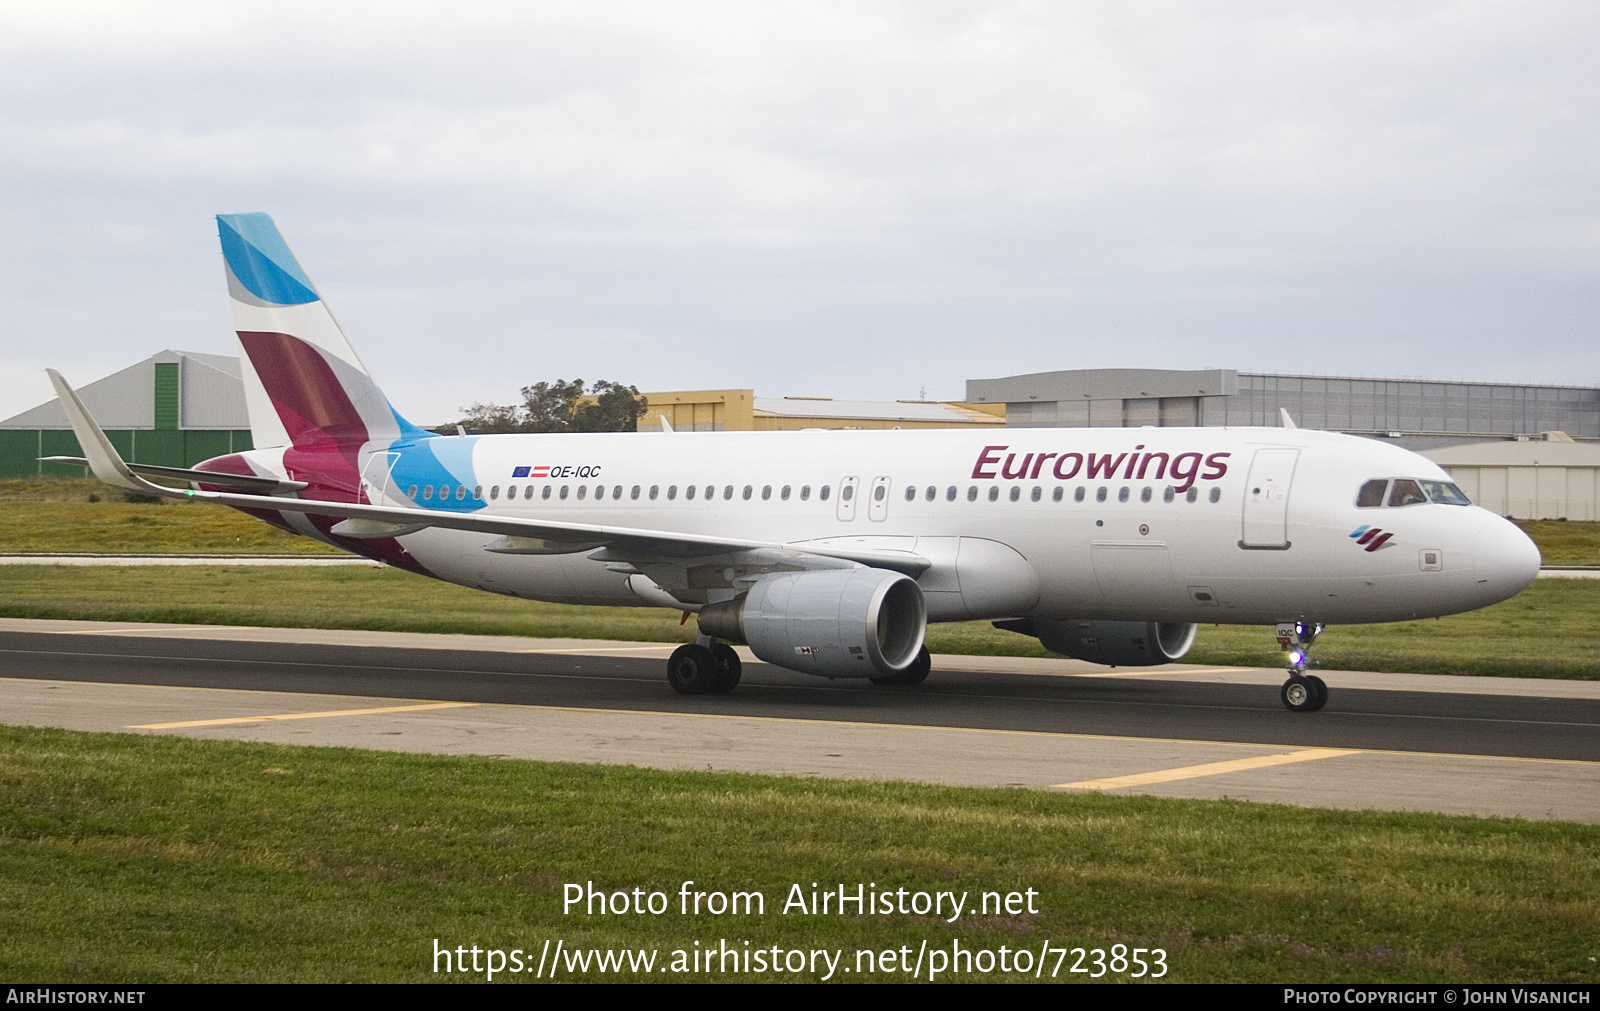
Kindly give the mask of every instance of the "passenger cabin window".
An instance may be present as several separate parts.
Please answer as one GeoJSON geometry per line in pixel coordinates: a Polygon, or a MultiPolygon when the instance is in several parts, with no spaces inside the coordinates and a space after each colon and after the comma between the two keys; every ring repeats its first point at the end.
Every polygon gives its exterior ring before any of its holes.
{"type": "Polygon", "coordinates": [[[431,500],[434,489],[432,485],[428,485],[423,487],[423,501],[431,500]]]}
{"type": "Polygon", "coordinates": [[[952,502],[956,500],[958,492],[957,486],[948,486],[946,494],[946,500],[952,502]]]}
{"type": "Polygon", "coordinates": [[[988,497],[991,502],[998,500],[999,494],[999,489],[996,485],[989,488],[989,493],[988,497]]]}
{"type": "Polygon", "coordinates": [[[978,494],[978,490],[976,486],[969,486],[967,493],[967,499],[969,502],[977,500],[978,494]]]}
{"type": "Polygon", "coordinates": [[[667,491],[667,499],[670,501],[675,499],[677,495],[677,485],[671,485],[667,491]]]}
{"type": "Polygon", "coordinates": [[[1209,501],[1212,503],[1217,503],[1220,501],[1221,493],[1221,489],[1218,487],[1214,487],[1210,490],[1209,497],[1209,501]]]}
{"type": "Polygon", "coordinates": [[[690,485],[685,487],[685,496],[686,500],[692,500],[695,498],[697,491],[697,486],[690,485]]]}
{"type": "Polygon", "coordinates": [[[825,502],[829,498],[831,491],[831,486],[824,485],[819,488],[819,499],[825,502]]]}
{"type": "Polygon", "coordinates": [[[490,495],[491,500],[499,499],[500,490],[499,486],[491,486],[490,495]]]}
{"type": "Polygon", "coordinates": [[[1073,498],[1074,502],[1082,502],[1085,498],[1086,490],[1084,486],[1079,486],[1075,489],[1073,498]]]}
{"type": "Polygon", "coordinates": [[[1064,490],[1062,487],[1058,486],[1052,491],[1052,502],[1061,502],[1063,498],[1064,490]]]}
{"type": "MultiPolygon", "coordinates": [[[[553,486],[545,485],[541,493],[541,499],[550,499],[553,486]]],[[[524,497],[530,500],[533,496],[534,486],[528,485],[524,497]]]]}
{"type": "Polygon", "coordinates": [[[916,490],[915,486],[909,486],[908,484],[905,495],[905,500],[908,502],[914,502],[916,498],[916,490]]]}
{"type": "Polygon", "coordinates": [[[800,491],[800,496],[801,501],[805,501],[809,500],[811,489],[809,485],[803,485],[800,491]]]}
{"type": "Polygon", "coordinates": [[[1417,481],[1407,479],[1399,479],[1393,482],[1388,502],[1390,507],[1398,507],[1424,503],[1428,500],[1417,481]]]}
{"type": "Polygon", "coordinates": [[[780,499],[784,501],[789,500],[791,493],[791,486],[785,484],[780,491],[780,499]]]}
{"type": "Polygon", "coordinates": [[[1382,506],[1388,482],[1383,479],[1373,479],[1363,484],[1359,490],[1356,504],[1358,508],[1374,508],[1382,506]]]}
{"type": "Polygon", "coordinates": [[[407,493],[407,497],[415,500],[417,493],[417,486],[409,486],[407,493]]]}

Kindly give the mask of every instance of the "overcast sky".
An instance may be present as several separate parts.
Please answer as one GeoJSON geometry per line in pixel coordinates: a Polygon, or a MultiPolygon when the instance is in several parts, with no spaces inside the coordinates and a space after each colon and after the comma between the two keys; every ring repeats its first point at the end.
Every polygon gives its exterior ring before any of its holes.
{"type": "Polygon", "coordinates": [[[1080,367],[1172,367],[1599,384],[1600,254],[1600,6],[1590,2],[1494,3],[747,3],[61,2],[0,2],[0,418],[50,399],[46,365],[83,384],[165,348],[236,354],[213,218],[217,212],[270,212],[397,408],[419,423],[441,423],[475,400],[508,402],[541,378],[611,379],[649,389],[752,387],[761,395],[956,399],[966,379],[1080,367]]]}

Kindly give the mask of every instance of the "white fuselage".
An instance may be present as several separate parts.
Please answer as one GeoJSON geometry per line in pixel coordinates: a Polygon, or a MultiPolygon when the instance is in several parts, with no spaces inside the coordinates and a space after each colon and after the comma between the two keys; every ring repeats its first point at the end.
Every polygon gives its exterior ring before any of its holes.
{"type": "MultiPolygon", "coordinates": [[[[479,436],[421,439],[368,449],[363,473],[371,499],[424,508],[776,542],[840,544],[911,552],[934,562],[919,578],[932,621],[1034,617],[1213,623],[1268,623],[1296,619],[1341,623],[1394,621],[1470,610],[1514,595],[1538,573],[1538,549],[1507,520],[1474,506],[1435,503],[1359,509],[1356,494],[1364,482],[1380,478],[1449,481],[1448,474],[1420,456],[1374,440],[1308,430],[1255,428],[1017,429],[980,431],[849,431],[479,436]],[[1357,542],[1363,526],[1389,534],[1374,551],[1357,542]]],[[[564,554],[503,554],[486,551],[487,534],[431,528],[399,537],[406,551],[432,575],[456,583],[533,599],[603,605],[671,604],[667,589],[689,606],[732,596],[742,573],[702,563],[686,574],[607,561],[581,549],[564,554]]],[[[249,454],[265,469],[282,471],[281,451],[249,454]]],[[[296,529],[349,548],[350,541],[325,537],[300,516],[289,517],[296,529]]]]}

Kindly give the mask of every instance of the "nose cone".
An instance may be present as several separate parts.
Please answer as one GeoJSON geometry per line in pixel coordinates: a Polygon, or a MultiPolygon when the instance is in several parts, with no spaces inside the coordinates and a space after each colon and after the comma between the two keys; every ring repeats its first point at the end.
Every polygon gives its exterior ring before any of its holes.
{"type": "Polygon", "coordinates": [[[1530,538],[1511,522],[1499,517],[1495,517],[1478,532],[1475,542],[1474,567],[1480,599],[1487,604],[1507,599],[1530,585],[1537,576],[1541,563],[1540,551],[1530,538]]]}

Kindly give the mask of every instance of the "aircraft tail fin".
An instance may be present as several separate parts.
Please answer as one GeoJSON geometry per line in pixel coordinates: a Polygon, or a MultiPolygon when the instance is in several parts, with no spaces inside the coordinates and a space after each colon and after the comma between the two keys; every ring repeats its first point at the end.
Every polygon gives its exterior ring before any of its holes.
{"type": "Polygon", "coordinates": [[[269,215],[262,213],[217,215],[217,221],[237,334],[242,348],[241,365],[253,441],[257,448],[327,444],[358,448],[373,442],[387,444],[404,435],[423,435],[396,413],[371,376],[269,215]]]}

